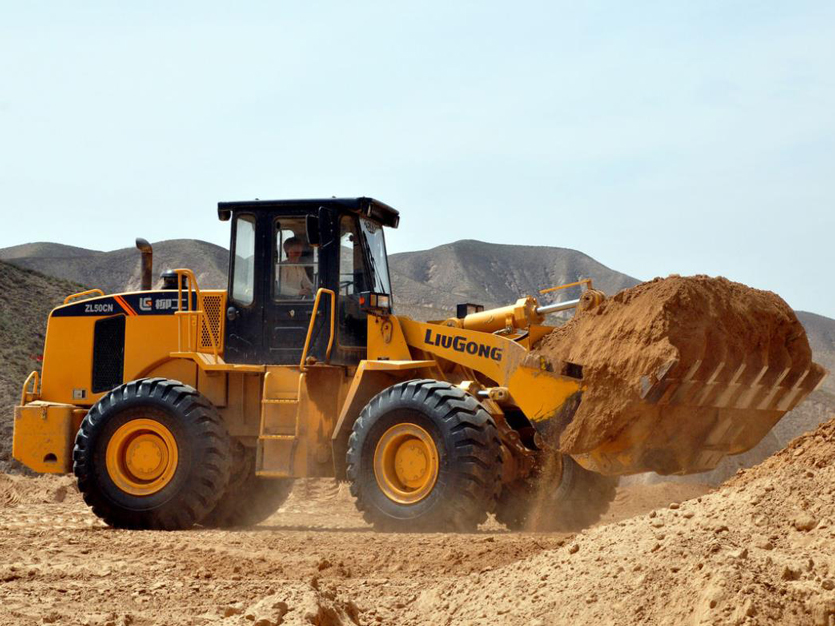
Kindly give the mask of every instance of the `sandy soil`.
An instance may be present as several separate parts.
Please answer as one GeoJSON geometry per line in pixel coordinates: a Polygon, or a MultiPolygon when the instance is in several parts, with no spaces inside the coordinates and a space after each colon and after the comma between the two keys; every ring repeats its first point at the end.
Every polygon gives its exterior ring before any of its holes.
{"type": "Polygon", "coordinates": [[[454,579],[442,589],[437,586],[425,590],[401,618],[407,623],[538,625],[556,624],[681,625],[725,624],[832,626],[835,616],[835,419],[791,442],[788,447],[756,467],[740,473],[715,492],[614,523],[597,526],[574,537],[565,545],[475,576],[454,579]]]}
{"type": "MultiPolygon", "coordinates": [[[[573,538],[569,535],[506,532],[494,522],[487,522],[478,534],[380,534],[372,532],[354,508],[346,488],[328,480],[299,481],[287,503],[260,527],[238,531],[137,532],[109,530],[86,509],[69,477],[25,477],[0,474],[0,624],[88,624],[92,625],[209,624],[267,626],[271,624],[427,624],[410,607],[428,587],[451,586],[550,551],[563,549],[573,538]]],[[[707,492],[705,486],[661,484],[623,488],[603,523],[610,523],[707,492]]]]}
{"type": "Polygon", "coordinates": [[[491,521],[474,534],[382,534],[371,532],[354,509],[345,486],[326,480],[299,481],[286,504],[262,526],[240,531],[135,532],[108,529],[84,507],[69,477],[0,476],[0,624],[28,624],[268,626],[289,625],[348,626],[353,624],[527,626],[591,624],[700,626],[710,624],[830,626],[835,622],[835,418],[757,466],[741,472],[716,490],[681,482],[621,487],[611,510],[600,524],[575,535],[508,533],[491,521]]]}

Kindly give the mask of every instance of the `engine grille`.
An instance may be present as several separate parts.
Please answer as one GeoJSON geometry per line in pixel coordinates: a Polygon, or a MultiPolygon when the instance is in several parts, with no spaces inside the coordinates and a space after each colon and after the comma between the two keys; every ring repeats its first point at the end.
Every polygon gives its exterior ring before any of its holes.
{"type": "Polygon", "coordinates": [[[125,335],[125,316],[119,315],[96,321],[94,327],[94,338],[91,387],[93,393],[108,391],[123,383],[124,367],[125,335]]]}

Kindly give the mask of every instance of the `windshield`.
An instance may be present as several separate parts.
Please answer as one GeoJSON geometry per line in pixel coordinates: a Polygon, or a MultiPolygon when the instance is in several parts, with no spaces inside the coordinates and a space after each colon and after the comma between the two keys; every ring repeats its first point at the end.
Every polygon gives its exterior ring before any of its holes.
{"type": "Polygon", "coordinates": [[[368,254],[369,263],[372,273],[372,291],[379,293],[391,294],[390,278],[388,269],[384,235],[382,226],[364,218],[360,218],[360,225],[362,234],[368,254]]]}

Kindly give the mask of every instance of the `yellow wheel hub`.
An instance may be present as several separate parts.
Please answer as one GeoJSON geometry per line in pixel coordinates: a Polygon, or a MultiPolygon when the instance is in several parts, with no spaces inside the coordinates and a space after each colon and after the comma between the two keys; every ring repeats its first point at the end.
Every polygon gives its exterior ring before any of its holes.
{"type": "Polygon", "coordinates": [[[404,504],[413,504],[425,498],[432,490],[437,480],[439,471],[439,455],[434,441],[427,431],[415,424],[401,423],[388,429],[377,444],[374,456],[374,471],[378,485],[385,495],[396,502],[404,504]]]}
{"type": "Polygon", "coordinates": [[[178,448],[173,435],[168,428],[159,422],[149,419],[134,419],[121,426],[113,435],[108,443],[106,451],[106,467],[111,480],[124,492],[139,496],[147,496],[159,492],[171,481],[177,468],[178,460],[178,448]]]}

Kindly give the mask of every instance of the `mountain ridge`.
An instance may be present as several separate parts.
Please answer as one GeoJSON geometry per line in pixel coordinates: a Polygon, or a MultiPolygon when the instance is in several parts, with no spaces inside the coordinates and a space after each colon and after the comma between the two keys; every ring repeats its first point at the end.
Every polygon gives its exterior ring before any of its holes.
{"type": "MultiPolygon", "coordinates": [[[[527,295],[538,295],[540,290],[586,278],[592,278],[595,286],[610,294],[639,283],[638,279],[611,269],[582,252],[568,248],[495,244],[468,239],[441,245],[430,249],[392,254],[389,259],[394,294],[395,310],[414,317],[438,319],[454,315],[456,304],[466,302],[483,305],[488,308],[510,304],[527,295]]],[[[543,304],[577,297],[580,291],[579,287],[539,297],[543,304]]]]}
{"type": "MultiPolygon", "coordinates": [[[[141,282],[140,254],[135,248],[129,247],[108,251],[99,251],[48,242],[38,242],[0,249],[0,259],[17,266],[113,293],[139,289],[141,282]]],[[[165,269],[180,267],[189,267],[194,271],[200,286],[206,288],[221,288],[226,286],[226,270],[228,263],[228,251],[221,246],[200,240],[186,239],[172,239],[154,243],[154,279],[158,282],[160,273],[165,269]]]]}

